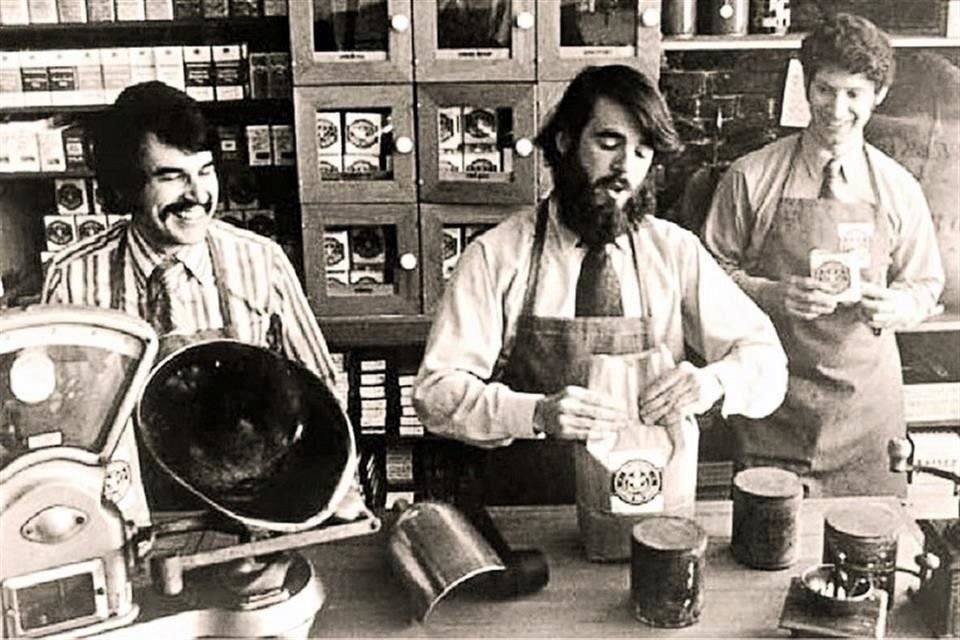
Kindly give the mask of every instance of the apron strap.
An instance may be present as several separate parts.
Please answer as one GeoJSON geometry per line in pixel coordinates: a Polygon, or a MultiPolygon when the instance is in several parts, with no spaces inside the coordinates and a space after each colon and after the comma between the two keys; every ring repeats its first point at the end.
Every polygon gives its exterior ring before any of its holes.
{"type": "MultiPolygon", "coordinates": [[[[545,243],[546,229],[548,218],[548,205],[549,199],[543,199],[538,206],[530,262],[521,310],[518,320],[518,324],[525,318],[533,315],[533,309],[539,278],[541,257],[545,243]]],[[[491,374],[491,380],[499,379],[513,350],[516,337],[516,330],[514,334],[506,338],[491,374]]]]}
{"type": "Polygon", "coordinates": [[[236,333],[232,321],[232,316],[228,299],[229,291],[226,285],[224,264],[226,263],[221,250],[219,244],[213,241],[208,234],[205,241],[211,258],[212,269],[218,296],[218,302],[223,324],[224,333],[231,337],[236,337],[236,333]]]}

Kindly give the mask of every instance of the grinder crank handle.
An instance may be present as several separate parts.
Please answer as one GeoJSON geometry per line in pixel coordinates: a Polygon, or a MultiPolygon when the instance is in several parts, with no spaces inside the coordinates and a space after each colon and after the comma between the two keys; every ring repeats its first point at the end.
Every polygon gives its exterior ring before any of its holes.
{"type": "Polygon", "coordinates": [[[545,555],[538,549],[526,549],[514,550],[510,548],[485,508],[479,506],[464,511],[467,517],[500,557],[506,567],[506,571],[490,575],[495,584],[493,588],[497,596],[507,598],[533,593],[543,588],[549,582],[549,568],[545,555]]]}

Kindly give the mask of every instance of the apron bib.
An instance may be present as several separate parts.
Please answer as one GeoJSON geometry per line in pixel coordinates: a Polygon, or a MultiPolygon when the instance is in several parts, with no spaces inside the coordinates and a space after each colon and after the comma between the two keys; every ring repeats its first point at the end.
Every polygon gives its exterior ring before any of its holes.
{"type": "MultiPolygon", "coordinates": [[[[834,313],[810,321],[778,313],[770,315],[789,360],[789,382],[785,402],[769,417],[757,420],[732,417],[739,463],[744,466],[775,465],[801,473],[809,495],[905,494],[905,478],[889,472],[886,449],[888,438],[904,435],[905,426],[902,403],[900,361],[894,331],[885,331],[878,337],[858,315],[857,305],[839,305],[834,313]]],[[[881,207],[873,166],[866,156],[876,204],[786,197],[786,190],[799,159],[800,137],[790,159],[792,168],[783,184],[775,217],[761,247],[754,275],[782,281],[791,275],[810,273],[810,251],[816,249],[838,252],[851,248],[851,233],[857,249],[869,260],[869,267],[861,268],[862,280],[885,285],[894,235],[887,213],[881,207]]]]}
{"type": "MultiPolygon", "coordinates": [[[[645,318],[603,317],[585,318],[537,317],[533,312],[548,219],[547,200],[538,207],[530,270],[515,336],[503,347],[491,379],[505,384],[515,391],[552,394],[569,385],[587,386],[591,356],[595,354],[623,355],[642,353],[647,347],[649,328],[645,318]]],[[[574,502],[576,485],[573,458],[573,442],[548,439],[539,440],[517,440],[508,446],[486,451],[483,469],[483,504],[568,504],[574,502]]],[[[648,309],[646,302],[641,286],[641,306],[648,309]]],[[[636,264],[637,254],[631,235],[631,244],[636,264]]]]}

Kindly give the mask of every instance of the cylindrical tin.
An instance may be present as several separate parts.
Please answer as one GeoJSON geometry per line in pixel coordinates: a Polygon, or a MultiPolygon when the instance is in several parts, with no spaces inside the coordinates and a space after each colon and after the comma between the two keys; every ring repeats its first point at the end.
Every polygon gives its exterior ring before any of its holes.
{"type": "Polygon", "coordinates": [[[633,527],[631,543],[631,594],[635,616],[638,620],[655,627],[677,628],[692,625],[699,620],[704,601],[704,578],[705,556],[708,540],[706,532],[694,521],[676,516],[651,516],[633,527]]]}
{"type": "Polygon", "coordinates": [[[789,29],[791,22],[790,0],[750,0],[749,29],[750,33],[763,34],[785,35],[789,29]]]}
{"type": "Polygon", "coordinates": [[[867,578],[877,588],[888,591],[888,606],[892,604],[895,586],[895,569],[897,553],[897,515],[886,505],[875,503],[835,508],[826,514],[824,522],[823,562],[840,565],[853,578],[867,578]]]}
{"type": "Polygon", "coordinates": [[[675,36],[691,36],[696,33],[697,9],[697,0],[662,0],[661,30],[664,35],[675,36]]]}
{"type": "Polygon", "coordinates": [[[749,5],[749,0],[706,0],[701,6],[706,9],[705,14],[700,17],[701,28],[704,33],[718,35],[746,35],[748,31],[749,5]]]}
{"type": "Polygon", "coordinates": [[[795,563],[799,554],[799,512],[803,495],[802,485],[797,475],[789,471],[771,467],[759,467],[740,471],[733,480],[733,520],[731,546],[733,554],[740,563],[758,569],[780,569],[788,567],[795,563]]]}

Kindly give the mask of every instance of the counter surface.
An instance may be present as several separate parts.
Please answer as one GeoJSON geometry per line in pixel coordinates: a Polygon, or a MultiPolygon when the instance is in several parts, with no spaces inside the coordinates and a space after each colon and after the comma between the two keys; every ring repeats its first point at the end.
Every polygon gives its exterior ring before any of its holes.
{"type": "MultiPolygon", "coordinates": [[[[498,602],[462,588],[437,605],[425,624],[414,621],[405,593],[391,572],[385,550],[389,519],[378,534],[308,548],[302,552],[312,560],[327,591],[327,600],[312,626],[311,636],[330,637],[356,636],[511,637],[606,637],[629,636],[744,637],[790,636],[778,627],[782,608],[791,578],[821,560],[823,515],[832,508],[866,502],[881,502],[895,508],[903,519],[898,547],[898,566],[916,569],[912,559],[921,548],[922,534],[895,498],[805,499],[801,511],[801,558],[793,567],[778,571],[753,570],[736,563],[729,549],[733,505],[728,501],[706,501],[697,504],[697,519],[710,535],[705,578],[705,604],[700,623],[681,630],[653,629],[633,619],[629,590],[629,563],[601,564],[586,561],[579,539],[574,506],[491,508],[492,515],[508,543],[515,549],[537,547],[547,554],[551,580],[541,593],[498,602]]],[[[907,598],[906,589],[917,585],[917,578],[900,572],[896,576],[897,595],[887,619],[887,637],[927,637],[931,635],[916,607],[907,598]]]]}

